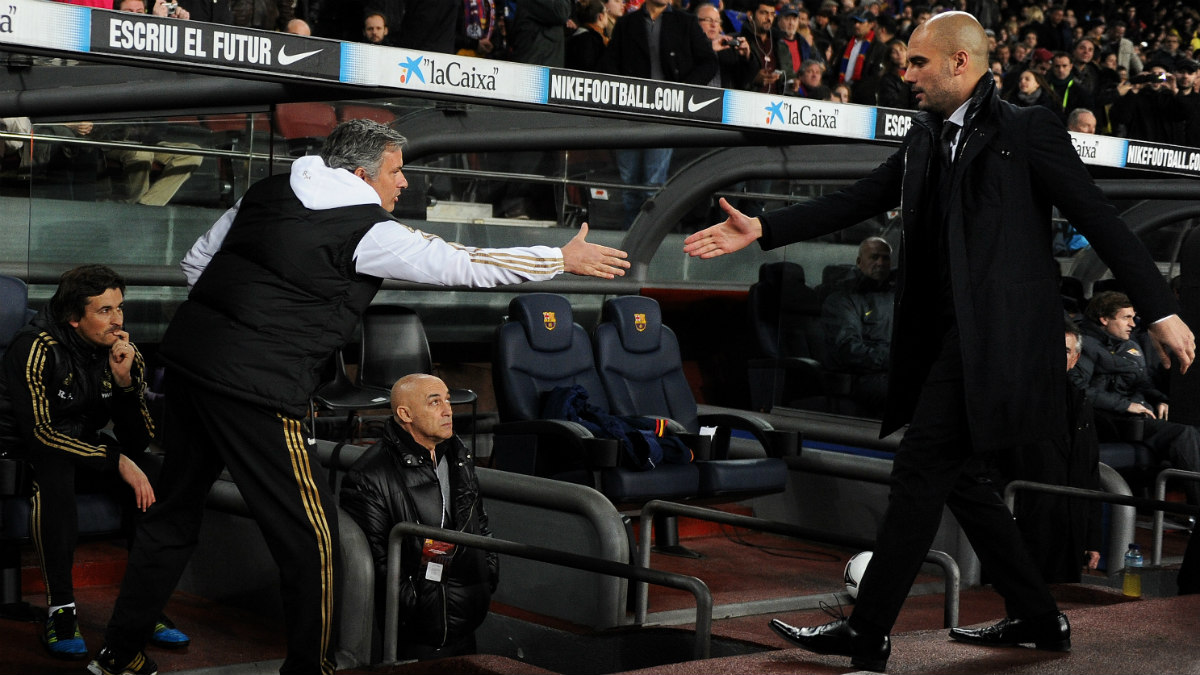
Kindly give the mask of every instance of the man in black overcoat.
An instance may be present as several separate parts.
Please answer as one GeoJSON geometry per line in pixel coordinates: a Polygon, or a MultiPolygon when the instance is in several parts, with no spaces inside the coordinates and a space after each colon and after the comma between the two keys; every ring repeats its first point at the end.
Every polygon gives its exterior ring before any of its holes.
{"type": "Polygon", "coordinates": [[[1176,304],[1152,258],[1094,184],[1055,114],[1043,107],[1017,108],[1000,99],[987,65],[987,37],[972,15],[949,11],[932,18],[912,32],[906,75],[922,111],[900,148],[868,176],[842,191],[751,219],[721,200],[728,219],[686,239],[685,253],[709,259],[758,242],[765,249],[822,236],[899,206],[903,224],[887,409],[880,433],[887,434],[910,424],[894,459],[888,507],[879,530],[872,562],[864,574],[853,614],[821,626],[798,629],[776,619],[771,628],[788,640],[813,652],[849,656],[856,667],[882,671],[891,652],[888,635],[940,524],[943,504],[951,509],[1005,601],[1007,617],[993,627],[951,630],[953,640],[1001,647],[1031,643],[1041,649],[1069,650],[1070,629],[1026,550],[1012,517],[991,484],[975,479],[977,466],[1003,451],[1065,433],[1066,399],[1060,383],[1065,366],[1057,267],[1051,253],[1051,206],[1055,206],[1082,232],[1135,299],[1165,360],[1185,371],[1195,357],[1195,337],[1178,316],[1176,304]]]}

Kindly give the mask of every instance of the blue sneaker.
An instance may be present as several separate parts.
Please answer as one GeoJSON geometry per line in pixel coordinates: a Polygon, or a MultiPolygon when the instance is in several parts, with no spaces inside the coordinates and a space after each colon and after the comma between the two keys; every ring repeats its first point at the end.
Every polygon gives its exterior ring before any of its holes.
{"type": "Polygon", "coordinates": [[[79,660],[87,657],[88,651],[81,634],[73,607],[62,607],[47,617],[42,639],[52,657],[71,660],[79,660]]]}
{"type": "Polygon", "coordinates": [[[181,631],[177,629],[171,620],[163,615],[156,624],[154,631],[149,641],[151,645],[166,649],[181,649],[190,645],[190,638],[181,631]]]}

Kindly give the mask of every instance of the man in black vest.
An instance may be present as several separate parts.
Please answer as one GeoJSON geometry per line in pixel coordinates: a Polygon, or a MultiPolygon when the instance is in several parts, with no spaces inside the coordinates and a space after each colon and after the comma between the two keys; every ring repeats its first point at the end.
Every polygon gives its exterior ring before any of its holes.
{"type": "Polygon", "coordinates": [[[1066,398],[1064,388],[1045,384],[1060,381],[1065,368],[1057,265],[1050,247],[1052,205],[1083,233],[1135,299],[1167,364],[1173,355],[1182,373],[1195,357],[1195,338],[1177,314],[1177,305],[1152,258],[1094,184],[1055,113],[1043,107],[1018,108],[1000,99],[987,64],[987,37],[977,20],[965,12],[946,12],[931,19],[912,32],[906,74],[921,109],[901,148],[865,178],[841,191],[752,219],[720,201],[730,218],[684,240],[688,254],[710,259],[756,242],[766,249],[832,233],[902,204],[903,242],[900,257],[884,435],[910,424],[894,459],[888,505],[878,532],[874,554],[862,580],[853,615],[818,627],[796,628],[776,620],[771,627],[784,638],[814,652],[849,656],[856,667],[882,671],[890,653],[889,633],[936,534],[944,506],[949,506],[1004,599],[1008,618],[983,630],[952,629],[953,640],[1004,647],[1030,643],[1042,649],[1069,650],[1070,629],[1027,551],[1011,516],[989,481],[980,481],[976,468],[1021,445],[1057,438],[1065,433],[1066,398]]]}
{"type": "Polygon", "coordinates": [[[314,478],[312,451],[302,422],[323,368],[337,347],[349,341],[361,315],[386,277],[447,286],[488,286],[551,278],[562,272],[610,278],[624,274],[626,253],[586,242],[587,225],[562,249],[544,246],[486,249],[453,244],[400,224],[389,214],[407,183],[402,172],[404,136],[369,120],[350,120],[333,129],[319,155],[294,161],[290,173],[261,180],[198,241],[182,262],[192,290],[171,321],[162,340],[160,355],[167,364],[165,454],[157,504],[142,520],[102,651],[89,667],[95,675],[154,672],[155,667],[140,650],[195,548],[207,493],[222,470],[228,468],[280,567],[288,652],[280,673],[316,675],[334,671],[332,626],[338,560],[336,508],[323,481],[314,478]]]}

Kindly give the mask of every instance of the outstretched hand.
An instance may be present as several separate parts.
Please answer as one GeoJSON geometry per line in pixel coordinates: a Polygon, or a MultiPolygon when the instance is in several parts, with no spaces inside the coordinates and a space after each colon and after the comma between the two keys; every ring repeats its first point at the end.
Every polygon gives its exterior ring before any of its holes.
{"type": "Polygon", "coordinates": [[[1179,374],[1185,374],[1195,358],[1196,341],[1193,333],[1177,314],[1151,324],[1148,329],[1154,344],[1168,369],[1172,366],[1172,354],[1179,365],[1179,374]]]}
{"type": "Polygon", "coordinates": [[[722,222],[693,234],[685,239],[684,252],[693,257],[708,259],[739,250],[754,242],[762,236],[762,226],[759,218],[750,218],[729,204],[726,199],[722,198],[718,201],[720,208],[725,211],[728,217],[722,222]]]}
{"type": "Polygon", "coordinates": [[[573,274],[611,279],[617,276],[624,276],[626,270],[631,264],[625,260],[627,253],[621,250],[587,242],[588,224],[583,222],[577,235],[561,248],[565,271],[573,274]]]}

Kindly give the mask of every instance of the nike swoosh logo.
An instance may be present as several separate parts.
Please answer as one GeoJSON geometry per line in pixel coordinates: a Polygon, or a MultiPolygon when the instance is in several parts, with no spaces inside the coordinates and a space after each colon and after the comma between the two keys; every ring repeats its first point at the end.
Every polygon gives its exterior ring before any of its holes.
{"type": "Polygon", "coordinates": [[[687,105],[689,112],[696,112],[706,107],[720,99],[722,97],[718,96],[708,100],[698,103],[690,96],[687,105]]]}
{"type": "Polygon", "coordinates": [[[277,59],[280,65],[290,65],[322,51],[321,49],[290,55],[285,52],[285,46],[281,46],[278,52],[277,59]]]}

